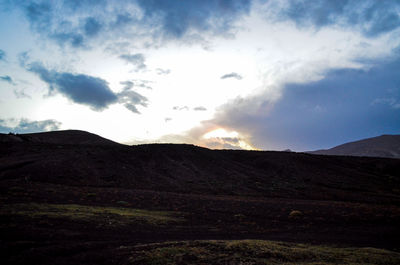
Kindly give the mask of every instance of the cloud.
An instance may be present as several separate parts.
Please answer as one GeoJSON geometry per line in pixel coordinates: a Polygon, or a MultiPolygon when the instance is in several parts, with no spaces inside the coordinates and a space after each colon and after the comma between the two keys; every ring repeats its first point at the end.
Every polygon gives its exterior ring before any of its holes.
{"type": "Polygon", "coordinates": [[[0,76],[0,80],[3,81],[7,82],[11,84],[15,84],[14,83],[11,77],[7,75],[5,76],[0,76]]]}
{"type": "Polygon", "coordinates": [[[237,131],[227,127],[223,128],[215,122],[215,120],[202,121],[200,125],[195,127],[189,130],[184,133],[178,134],[171,134],[165,135],[158,139],[160,142],[177,143],[188,143],[209,148],[218,149],[232,149],[253,150],[257,150],[249,141],[248,135],[242,134],[237,131]]]}
{"type": "Polygon", "coordinates": [[[0,132],[5,133],[13,132],[14,133],[30,133],[37,132],[50,131],[59,130],[61,125],[62,124],[58,121],[52,119],[39,121],[31,121],[27,119],[23,119],[17,120],[17,124],[14,126],[10,126],[9,123],[15,123],[16,120],[12,119],[8,120],[4,120],[0,119],[0,132]]]}
{"type": "Polygon", "coordinates": [[[220,77],[222,79],[235,78],[233,79],[241,80],[242,78],[242,76],[234,72],[228,74],[226,74],[220,77]]]}
{"type": "Polygon", "coordinates": [[[29,95],[25,93],[24,89],[14,89],[13,91],[14,95],[18,98],[27,98],[31,99],[32,97],[29,95]]]}
{"type": "Polygon", "coordinates": [[[134,87],[138,87],[152,90],[152,87],[147,84],[152,83],[152,81],[147,80],[131,79],[133,80],[129,80],[120,82],[120,84],[124,85],[123,91],[124,90],[129,90],[133,88],[134,87]]]}
{"type": "Polygon", "coordinates": [[[249,141],[258,148],[280,150],[288,148],[301,151],[331,147],[346,142],[389,133],[398,134],[400,130],[400,108],[396,108],[400,91],[400,77],[397,72],[400,67],[400,58],[390,61],[376,61],[371,69],[334,69],[326,72],[321,80],[301,84],[291,83],[284,84],[281,99],[275,103],[264,99],[264,95],[257,95],[250,98],[238,99],[220,108],[214,119],[209,122],[217,126],[234,130],[250,136],[249,141]],[[384,102],[380,99],[391,99],[384,102]]]}
{"type": "Polygon", "coordinates": [[[216,34],[225,34],[233,28],[234,21],[244,15],[249,13],[251,0],[212,0],[204,1],[198,0],[190,1],[168,0],[132,0],[120,1],[104,0],[94,1],[90,0],[82,1],[61,0],[57,1],[45,0],[26,1],[19,0],[15,1],[4,1],[3,5],[9,8],[15,8],[22,11],[30,26],[31,30],[57,42],[61,46],[69,45],[75,48],[86,48],[90,46],[90,40],[101,35],[105,41],[122,38],[132,40],[132,37],[149,37],[156,41],[163,39],[182,39],[188,32],[190,36],[195,31],[196,33],[209,32],[216,34]]]}
{"type": "Polygon", "coordinates": [[[371,104],[371,105],[382,104],[387,105],[395,109],[400,109],[400,99],[398,99],[394,97],[389,97],[391,98],[376,98],[371,104]]]}
{"type": "Polygon", "coordinates": [[[108,86],[108,83],[103,79],[82,74],[74,74],[62,72],[51,71],[47,69],[40,63],[36,62],[37,63],[32,63],[27,66],[27,70],[28,70],[38,75],[42,81],[46,82],[49,86],[49,90],[50,94],[56,91],[62,94],[71,100],[76,103],[83,104],[89,106],[94,110],[99,111],[105,109],[109,105],[117,102],[118,98],[108,86]]]}
{"type": "Polygon", "coordinates": [[[29,52],[27,51],[23,52],[22,52],[18,54],[18,61],[20,66],[22,67],[26,67],[26,63],[30,60],[29,52]]]}
{"type": "Polygon", "coordinates": [[[78,33],[72,32],[59,32],[51,34],[49,36],[56,41],[62,46],[67,43],[71,45],[72,47],[77,48],[85,47],[84,39],[83,35],[78,33]]]}
{"type": "MultiPolygon", "coordinates": [[[[171,109],[178,111],[188,111],[191,109],[187,106],[175,106],[171,109]]],[[[205,111],[208,109],[202,106],[196,106],[198,107],[194,107],[193,110],[196,111],[205,111]]]]}
{"type": "Polygon", "coordinates": [[[234,20],[243,15],[248,13],[250,9],[251,1],[247,0],[213,0],[205,1],[199,0],[189,1],[167,0],[138,0],[139,5],[143,9],[146,18],[153,22],[160,23],[164,36],[175,38],[182,38],[186,33],[192,29],[199,31],[210,31],[219,34],[223,33],[231,29],[234,20]]]}
{"type": "Polygon", "coordinates": [[[90,37],[98,35],[102,27],[102,24],[97,20],[93,17],[89,17],[85,19],[84,30],[86,36],[90,36],[90,37]]]}
{"type": "Polygon", "coordinates": [[[127,25],[132,24],[136,20],[131,14],[127,13],[120,13],[119,15],[118,13],[114,21],[110,23],[111,27],[113,28],[120,29],[127,25]]]}
{"type": "Polygon", "coordinates": [[[113,1],[109,0],[93,1],[77,1],[65,0],[53,1],[47,0],[21,1],[7,1],[4,5],[22,10],[30,26],[31,30],[43,36],[53,40],[61,46],[70,46],[74,48],[90,48],[92,44],[100,39],[109,46],[112,42],[131,41],[143,42],[144,48],[153,45],[159,46],[161,41],[170,40],[196,39],[200,40],[205,38],[204,34],[231,36],[235,34],[236,21],[249,14],[252,6],[265,2],[269,5],[265,14],[267,20],[275,22],[285,20],[291,20],[301,27],[313,26],[317,29],[332,25],[338,25],[346,28],[351,27],[362,32],[367,36],[372,37],[398,29],[400,25],[399,7],[400,3],[396,1],[367,0],[363,1],[353,0],[315,0],[311,2],[302,0],[275,0],[263,1],[241,0],[210,0],[206,1],[198,0],[187,1],[173,0],[139,0],[113,1]]]}
{"type": "Polygon", "coordinates": [[[46,2],[44,1],[40,3],[37,3],[33,1],[24,5],[24,10],[27,17],[31,24],[31,26],[40,31],[44,29],[46,26],[50,26],[51,20],[52,7],[50,2],[46,2]]]}
{"type": "Polygon", "coordinates": [[[138,105],[145,107],[148,105],[148,99],[135,91],[131,90],[133,83],[129,81],[119,82],[125,86],[121,93],[114,93],[109,87],[107,82],[100,78],[82,74],[75,74],[50,70],[46,69],[39,61],[25,65],[27,70],[38,75],[41,80],[48,84],[49,88],[49,95],[51,95],[58,92],[76,103],[89,106],[92,110],[99,111],[106,109],[110,104],[121,103],[129,110],[135,113],[140,114],[137,108],[138,105]]]}
{"type": "Polygon", "coordinates": [[[196,107],[192,110],[199,111],[206,111],[207,109],[206,108],[202,106],[197,106],[199,107],[196,107]]]}
{"type": "Polygon", "coordinates": [[[147,107],[148,103],[148,99],[140,94],[134,91],[130,90],[125,90],[120,93],[117,94],[120,103],[123,103],[126,108],[135,113],[140,114],[136,106],[139,105],[144,106],[142,107],[147,107]]]}
{"type": "Polygon", "coordinates": [[[243,148],[238,145],[238,144],[240,140],[239,138],[233,138],[224,137],[220,138],[212,139],[215,141],[210,141],[206,143],[206,145],[208,148],[215,149],[221,149],[240,150],[244,150],[243,148]]]}
{"type": "Polygon", "coordinates": [[[133,80],[134,82],[134,86],[143,88],[151,90],[152,89],[153,89],[149,84],[153,83],[153,81],[147,80],[133,80]]]}
{"type": "Polygon", "coordinates": [[[98,18],[102,17],[101,14],[106,10],[99,12],[97,6],[105,6],[106,1],[72,1],[68,0],[62,1],[56,1],[43,0],[39,1],[9,1],[4,4],[9,8],[16,8],[21,10],[29,23],[31,30],[57,42],[61,46],[69,45],[75,48],[80,48],[87,47],[87,41],[97,36],[103,29],[103,23],[98,18]]]}
{"type": "Polygon", "coordinates": [[[182,111],[183,110],[188,111],[189,109],[189,107],[187,106],[175,106],[174,105],[173,110],[182,111]]]}
{"type": "Polygon", "coordinates": [[[5,61],[6,53],[2,50],[0,48],[0,61],[5,61]]]}
{"type": "Polygon", "coordinates": [[[119,58],[130,64],[134,65],[135,67],[135,71],[143,70],[146,69],[145,58],[143,54],[138,53],[136,54],[123,54],[119,56],[119,58]]]}
{"type": "Polygon", "coordinates": [[[292,0],[294,1],[284,2],[285,4],[279,12],[280,19],[288,19],[292,20],[301,27],[306,27],[312,25],[319,28],[335,24],[345,27],[353,27],[359,29],[368,37],[374,37],[394,30],[400,27],[400,1],[394,1],[368,0],[363,1],[353,0],[316,0],[311,2],[300,0],[292,0]]]}
{"type": "Polygon", "coordinates": [[[165,69],[157,68],[156,71],[157,74],[160,75],[167,75],[171,73],[171,70],[169,69],[165,69]]]}
{"type": "Polygon", "coordinates": [[[123,90],[129,90],[133,88],[134,84],[132,81],[126,80],[128,81],[123,81],[119,83],[123,85],[124,85],[123,90]]]}
{"type": "Polygon", "coordinates": [[[38,3],[33,1],[31,1],[24,3],[20,3],[30,24],[31,29],[52,39],[62,46],[66,44],[70,44],[71,46],[76,48],[80,47],[84,47],[84,37],[79,31],[73,24],[70,20],[62,20],[62,15],[57,8],[56,4],[50,1],[42,1],[38,3]]]}

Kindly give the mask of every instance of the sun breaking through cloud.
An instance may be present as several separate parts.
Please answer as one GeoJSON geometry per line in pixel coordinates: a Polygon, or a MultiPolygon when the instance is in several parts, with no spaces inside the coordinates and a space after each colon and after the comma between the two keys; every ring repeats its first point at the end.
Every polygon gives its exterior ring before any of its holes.
{"type": "Polygon", "coordinates": [[[298,0],[233,0],[185,1],[171,0],[77,1],[55,0],[14,1],[0,0],[0,35],[5,36],[0,44],[0,117],[3,131],[25,128],[40,130],[51,128],[87,130],[123,143],[174,142],[187,142],[213,148],[266,149],[280,150],[289,149],[300,151],[325,148],[348,141],[385,134],[396,134],[400,132],[399,83],[397,71],[400,59],[400,3],[396,1],[368,0],[364,1],[298,0]],[[43,121],[55,121],[56,127],[45,127],[43,121]]]}

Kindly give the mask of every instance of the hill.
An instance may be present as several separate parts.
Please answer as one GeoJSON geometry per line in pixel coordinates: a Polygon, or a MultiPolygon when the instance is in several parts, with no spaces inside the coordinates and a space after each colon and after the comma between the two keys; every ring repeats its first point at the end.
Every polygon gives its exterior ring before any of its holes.
{"type": "Polygon", "coordinates": [[[384,264],[397,264],[400,258],[397,253],[400,249],[400,159],[369,157],[323,156],[304,153],[226,150],[212,150],[191,145],[178,144],[153,144],[133,146],[121,145],[92,134],[80,131],[61,131],[24,135],[0,135],[0,254],[7,264],[217,264],[225,263],[238,264],[243,261],[252,264],[275,262],[314,264],[329,264],[333,259],[339,265],[350,259],[355,264],[376,263],[384,256],[384,264]],[[355,252],[347,247],[374,247],[392,250],[359,249],[355,252]],[[313,244],[314,246],[270,242],[266,240],[313,244]],[[335,248],[320,247],[320,245],[335,245],[335,248]],[[250,238],[257,241],[235,241],[250,238]],[[225,253],[237,253],[234,257],[225,253]]]}
{"type": "Polygon", "coordinates": [[[83,131],[77,130],[64,130],[62,131],[57,131],[36,133],[20,134],[0,134],[0,142],[23,142],[34,143],[51,144],[74,145],[105,145],[109,146],[114,145],[120,145],[117,143],[112,141],[91,133],[83,131]]]}
{"type": "Polygon", "coordinates": [[[372,200],[375,196],[398,199],[391,190],[394,180],[389,176],[400,176],[399,161],[374,158],[364,158],[324,157],[301,153],[227,150],[211,150],[191,145],[163,144],[154,144],[134,146],[119,145],[93,134],[77,131],[60,131],[43,133],[17,135],[23,142],[2,143],[0,163],[0,179],[20,179],[25,178],[35,182],[80,186],[117,187],[200,194],[258,196],[304,199],[324,199],[339,198],[343,200],[372,200]]]}
{"type": "Polygon", "coordinates": [[[380,136],[347,143],[325,150],[320,150],[308,152],[312,154],[331,155],[359,156],[378,157],[396,158],[400,158],[400,135],[384,135],[380,136]]]}

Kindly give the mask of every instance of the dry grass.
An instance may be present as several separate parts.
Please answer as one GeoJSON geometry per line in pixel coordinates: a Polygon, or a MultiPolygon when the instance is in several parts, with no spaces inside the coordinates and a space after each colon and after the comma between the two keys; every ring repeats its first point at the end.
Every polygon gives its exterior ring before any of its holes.
{"type": "Polygon", "coordinates": [[[81,221],[86,221],[96,223],[104,223],[111,225],[122,225],[137,222],[155,225],[165,225],[170,223],[182,221],[183,220],[173,216],[171,212],[152,211],[122,207],[112,207],[90,206],[71,204],[56,204],[34,203],[25,203],[21,204],[14,204],[2,205],[0,208],[0,215],[15,216],[20,216],[33,218],[66,219],[81,221]]]}
{"type": "Polygon", "coordinates": [[[208,264],[240,264],[244,265],[263,264],[283,264],[324,265],[342,264],[363,265],[373,264],[390,265],[400,264],[400,253],[380,249],[368,248],[342,248],[323,246],[317,246],[256,240],[240,240],[238,241],[201,241],[171,242],[156,244],[141,245],[133,248],[132,254],[129,260],[130,264],[208,264]]]}

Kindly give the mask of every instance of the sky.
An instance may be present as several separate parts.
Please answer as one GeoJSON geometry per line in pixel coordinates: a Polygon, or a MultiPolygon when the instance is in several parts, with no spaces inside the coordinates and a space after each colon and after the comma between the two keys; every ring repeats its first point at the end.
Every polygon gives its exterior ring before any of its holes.
{"type": "Polygon", "coordinates": [[[76,129],[88,131],[118,142],[128,144],[157,143],[188,143],[210,148],[306,151],[332,147],[343,143],[384,134],[400,134],[400,0],[120,0],[0,0],[0,132],[26,133],[55,130],[76,129]]]}

